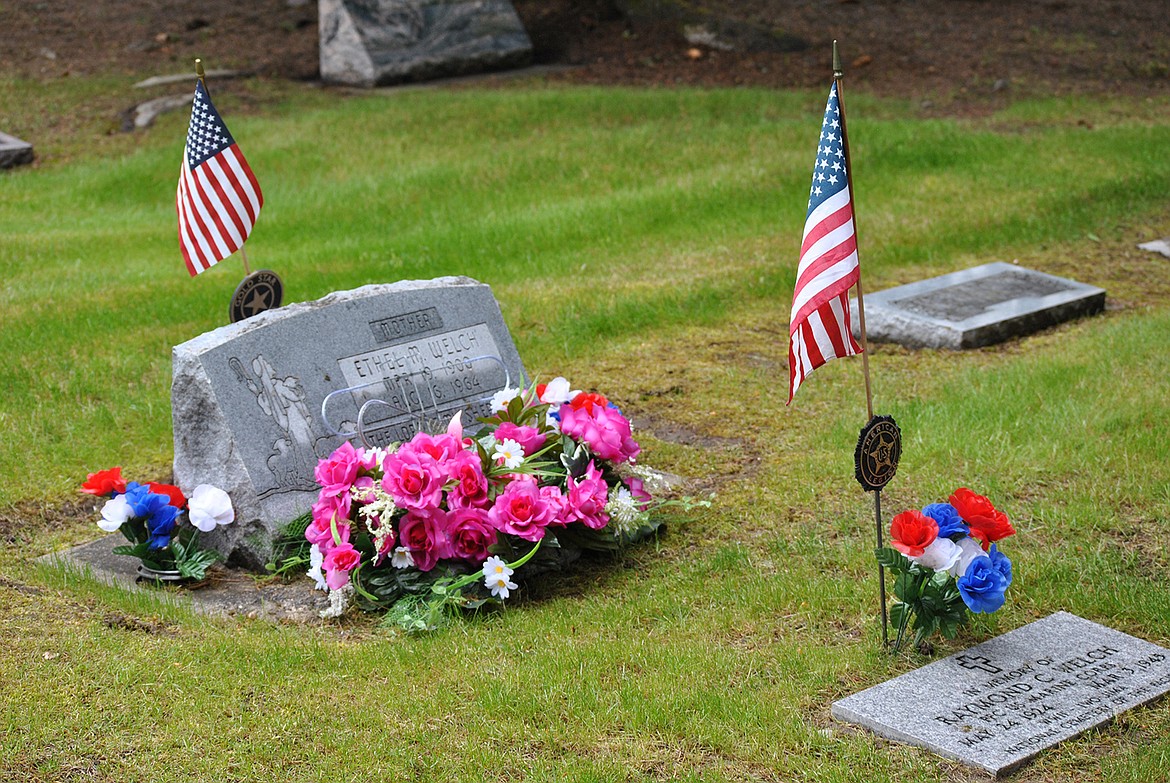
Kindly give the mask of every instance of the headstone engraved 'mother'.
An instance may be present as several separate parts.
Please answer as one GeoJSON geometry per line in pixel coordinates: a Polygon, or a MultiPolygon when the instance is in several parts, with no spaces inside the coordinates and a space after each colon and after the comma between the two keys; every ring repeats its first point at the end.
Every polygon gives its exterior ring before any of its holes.
{"type": "MultiPolygon", "coordinates": [[[[867,336],[871,339],[894,342],[913,348],[975,348],[1024,335],[1069,320],[1104,310],[1106,293],[1103,289],[1003,262],[997,262],[865,295],[867,336]]],[[[852,312],[854,336],[860,336],[859,312],[854,301],[852,312]]]]}
{"type": "Polygon", "coordinates": [[[238,521],[211,534],[209,543],[241,564],[259,568],[272,556],[272,541],[284,524],[308,510],[316,499],[315,464],[360,429],[370,444],[383,446],[410,438],[417,430],[441,431],[457,410],[470,431],[478,417],[490,415],[490,398],[498,389],[526,382],[523,367],[490,288],[464,276],[368,286],[281,308],[220,328],[175,347],[172,399],[176,483],[188,488],[204,482],[225,489],[232,497],[238,521]]]}
{"type": "Polygon", "coordinates": [[[1099,725],[1132,708],[1170,692],[1170,650],[1064,612],[1058,613],[834,703],[831,714],[838,719],[864,726],[885,737],[922,747],[998,776],[1017,768],[1042,750],[1099,725]]]}
{"type": "Polygon", "coordinates": [[[326,81],[367,87],[522,66],[530,60],[532,44],[510,0],[319,0],[320,75],[326,81]]]}

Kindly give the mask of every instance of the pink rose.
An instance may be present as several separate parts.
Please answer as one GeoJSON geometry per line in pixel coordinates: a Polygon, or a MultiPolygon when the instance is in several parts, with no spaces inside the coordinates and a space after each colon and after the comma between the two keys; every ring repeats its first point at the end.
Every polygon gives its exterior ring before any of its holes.
{"type": "Polygon", "coordinates": [[[555,520],[556,509],[546,496],[542,496],[535,478],[529,475],[520,475],[508,484],[504,492],[498,496],[489,512],[489,518],[493,526],[498,530],[531,541],[536,541],[543,538],[546,526],[555,520]]]}
{"type": "Polygon", "coordinates": [[[450,477],[457,483],[448,493],[447,501],[449,508],[484,508],[489,504],[488,489],[488,482],[483,472],[482,465],[478,454],[467,451],[462,451],[448,463],[450,477]]]}
{"type": "Polygon", "coordinates": [[[438,561],[452,556],[450,540],[447,534],[447,514],[436,508],[424,515],[411,511],[406,514],[399,523],[399,531],[402,545],[410,550],[415,566],[421,571],[431,571],[438,561]]]}
{"type": "Polygon", "coordinates": [[[328,495],[322,489],[317,502],[312,505],[312,515],[314,519],[322,518],[327,526],[331,518],[335,515],[339,522],[349,520],[352,508],[352,497],[348,492],[343,494],[334,496],[328,495]]]}
{"type": "Polygon", "coordinates": [[[416,452],[403,447],[395,454],[387,457],[384,462],[384,475],[382,479],[382,486],[399,507],[416,510],[427,510],[437,508],[442,500],[442,489],[446,478],[438,463],[428,454],[416,452]]]}
{"type": "Polygon", "coordinates": [[[339,447],[326,459],[321,460],[315,470],[315,478],[321,486],[323,495],[337,496],[348,492],[357,476],[358,470],[361,465],[362,457],[349,442],[345,442],[339,447]]]}
{"type": "Polygon", "coordinates": [[[526,457],[536,453],[544,446],[547,438],[537,428],[525,425],[521,426],[511,422],[503,422],[496,429],[494,435],[499,443],[506,439],[510,439],[520,444],[526,457]]]}
{"type": "Polygon", "coordinates": [[[376,481],[371,476],[361,475],[353,482],[351,493],[348,494],[352,498],[359,498],[358,503],[367,504],[371,502],[375,499],[372,493],[376,481]]]}
{"type": "Polygon", "coordinates": [[[552,521],[548,524],[552,525],[563,526],[567,523],[564,517],[564,511],[566,503],[566,499],[559,487],[552,485],[540,486],[540,495],[543,500],[548,503],[551,509],[552,521]]]}
{"type": "Polygon", "coordinates": [[[490,525],[487,512],[476,508],[462,508],[449,514],[447,532],[450,541],[452,555],[479,564],[488,558],[488,548],[497,542],[497,533],[490,525]]]}
{"type": "Polygon", "coordinates": [[[586,444],[599,457],[619,464],[635,457],[640,453],[640,447],[632,437],[629,421],[614,407],[610,406],[603,396],[592,394],[582,394],[560,409],[562,433],[586,444]]]}
{"type": "Polygon", "coordinates": [[[325,555],[322,566],[326,573],[326,583],[330,590],[338,590],[349,582],[351,572],[359,565],[361,557],[360,552],[349,543],[346,542],[333,548],[325,555]]]}
{"type": "MultiPolygon", "coordinates": [[[[332,531],[331,517],[314,517],[306,528],[305,537],[309,543],[317,545],[323,553],[327,553],[336,546],[332,531]]],[[[349,542],[351,533],[350,525],[339,520],[337,524],[338,537],[343,544],[349,542]]]]}
{"type": "Polygon", "coordinates": [[[409,441],[398,449],[400,453],[405,450],[429,456],[437,462],[442,463],[450,459],[463,449],[463,445],[461,439],[449,434],[433,436],[423,432],[419,432],[409,441]]]}
{"type": "Polygon", "coordinates": [[[567,477],[567,491],[562,519],[567,522],[578,521],[592,529],[600,529],[608,523],[609,515],[604,511],[608,497],[608,487],[601,474],[590,460],[585,474],[579,481],[571,476],[567,477]]]}
{"type": "Polygon", "coordinates": [[[652,495],[644,489],[644,484],[643,479],[635,476],[624,478],[623,482],[629,490],[636,502],[639,509],[644,511],[648,508],[653,499],[652,495]]]}

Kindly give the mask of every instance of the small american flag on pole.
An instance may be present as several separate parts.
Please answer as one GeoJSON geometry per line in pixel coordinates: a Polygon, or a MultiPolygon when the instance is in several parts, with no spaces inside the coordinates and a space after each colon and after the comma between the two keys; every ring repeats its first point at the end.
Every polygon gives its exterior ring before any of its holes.
{"type": "Polygon", "coordinates": [[[859,279],[859,269],[846,145],[845,120],[838,93],[838,82],[834,80],[826,107],[812,182],[791,313],[790,334],[790,402],[803,380],[815,369],[831,359],[859,354],[862,350],[851,334],[848,291],[859,279]]]}
{"type": "Polygon", "coordinates": [[[256,178],[211,101],[201,78],[196,85],[190,122],[176,197],[179,243],[189,274],[195,276],[240,249],[248,238],[263,203],[263,197],[256,178]]]}

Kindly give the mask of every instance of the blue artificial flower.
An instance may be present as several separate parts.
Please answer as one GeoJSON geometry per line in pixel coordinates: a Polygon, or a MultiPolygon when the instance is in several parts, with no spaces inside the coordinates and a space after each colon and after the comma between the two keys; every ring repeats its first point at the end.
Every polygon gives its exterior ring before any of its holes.
{"type": "Polygon", "coordinates": [[[1005,591],[1008,585],[1008,579],[993,564],[990,556],[979,556],[972,561],[963,575],[957,581],[957,586],[964,602],[973,613],[991,613],[1002,607],[1005,602],[1005,591]]]}
{"type": "Polygon", "coordinates": [[[997,546],[993,543],[990,548],[989,555],[993,567],[1005,577],[1006,583],[1005,587],[1012,583],[1012,563],[1006,555],[997,550],[997,546]]]}
{"type": "Polygon", "coordinates": [[[969,528],[963,521],[954,507],[948,503],[934,503],[922,508],[922,514],[935,520],[938,524],[939,529],[938,536],[942,538],[950,538],[955,541],[954,536],[968,536],[969,528]]]}
{"type": "Polygon", "coordinates": [[[160,549],[168,545],[175,527],[179,509],[171,505],[169,497],[163,494],[147,492],[138,504],[131,501],[137,516],[145,519],[149,540],[148,549],[160,549]]]}
{"type": "Polygon", "coordinates": [[[147,498],[151,494],[147,486],[134,482],[128,482],[124,493],[125,499],[131,510],[131,518],[143,520],[149,516],[149,509],[147,506],[147,498]]]}

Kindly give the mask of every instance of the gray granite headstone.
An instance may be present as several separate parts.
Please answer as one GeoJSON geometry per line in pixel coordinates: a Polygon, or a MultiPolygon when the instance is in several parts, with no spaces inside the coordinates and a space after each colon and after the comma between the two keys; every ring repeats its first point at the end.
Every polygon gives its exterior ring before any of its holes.
{"type": "Polygon", "coordinates": [[[916,745],[998,776],[1019,767],[1042,750],[1099,725],[1132,708],[1158,698],[1170,690],[1170,650],[1067,613],[1060,612],[834,703],[831,714],[840,720],[864,726],[889,739],[916,745]]]}
{"type": "Polygon", "coordinates": [[[0,169],[9,168],[33,162],[34,155],[32,145],[13,136],[0,132],[0,169]]]}
{"type": "Polygon", "coordinates": [[[417,430],[442,431],[456,411],[464,410],[463,421],[470,431],[478,417],[489,415],[491,394],[509,385],[525,383],[525,371],[490,288],[467,277],[446,277],[428,281],[405,281],[333,293],[317,301],[287,306],[208,332],[174,348],[172,396],[175,481],[186,489],[205,482],[226,490],[232,497],[238,520],[210,535],[209,543],[241,565],[261,567],[272,555],[272,541],[283,525],[308,510],[318,495],[313,473],[318,461],[347,439],[357,443],[359,427],[368,443],[383,446],[409,439],[417,430]]]}
{"type": "Polygon", "coordinates": [[[531,56],[532,44],[510,0],[319,0],[320,73],[324,81],[361,86],[376,86],[527,65],[531,56]]]}
{"type": "MultiPolygon", "coordinates": [[[[866,326],[869,339],[898,343],[913,348],[975,348],[1031,333],[1058,323],[1103,311],[1106,293],[1103,289],[1003,262],[997,262],[865,295],[866,326]]],[[[854,299],[852,310],[854,336],[860,336],[859,313],[854,299]]]]}

